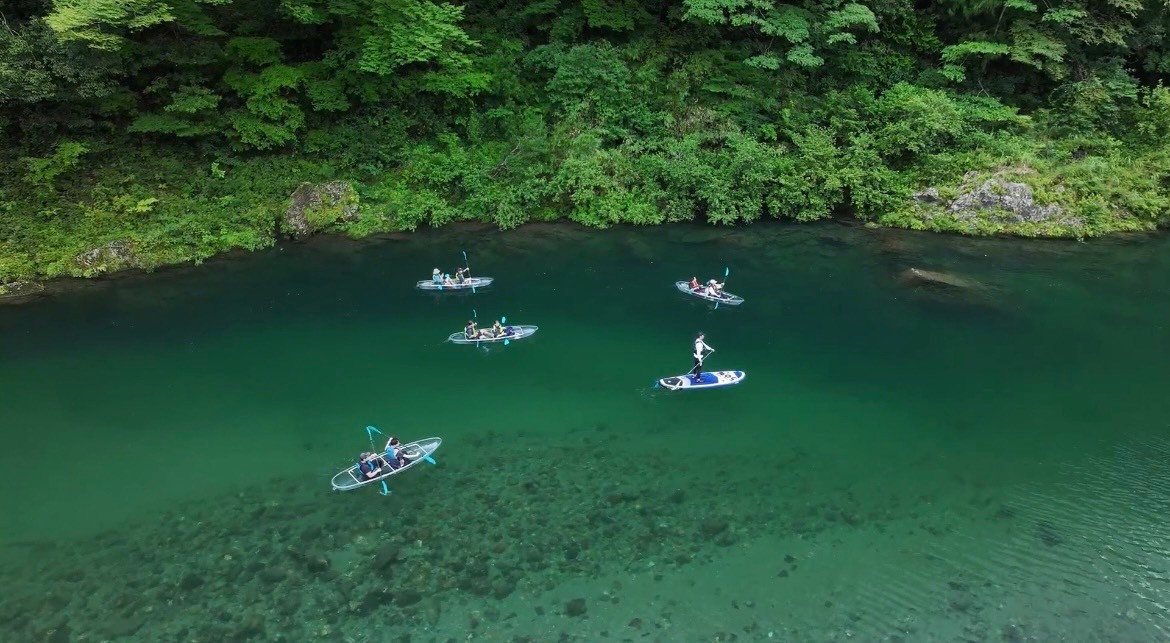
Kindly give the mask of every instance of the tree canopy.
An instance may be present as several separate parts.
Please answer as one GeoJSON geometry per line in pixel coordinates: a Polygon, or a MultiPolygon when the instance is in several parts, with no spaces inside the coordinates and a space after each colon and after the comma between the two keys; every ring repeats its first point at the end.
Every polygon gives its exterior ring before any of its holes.
{"type": "Polygon", "coordinates": [[[95,240],[122,233],[133,215],[160,225],[157,243],[212,227],[221,238],[244,216],[223,214],[233,207],[272,209],[299,180],[338,178],[354,182],[369,213],[362,232],[484,217],[505,226],[564,216],[592,225],[701,219],[726,223],[781,216],[807,221],[836,213],[899,222],[911,192],[928,184],[957,183],[964,174],[1027,165],[1044,195],[1070,204],[1104,201],[1082,212],[1088,227],[1123,220],[1152,226],[1165,220],[1170,107],[1169,5],[1161,0],[945,0],[929,3],[906,0],[539,0],[460,3],[426,0],[13,0],[0,9],[0,132],[10,143],[0,161],[24,179],[1,193],[12,212],[0,216],[0,241],[28,254],[34,227],[50,222],[95,240]],[[1125,161],[1142,169],[1113,189],[1106,174],[1120,172],[1125,161]],[[113,203],[150,201],[149,213],[127,214],[113,203]],[[83,215],[87,208],[108,213],[106,233],[83,215]],[[227,203],[254,195],[247,207],[227,203]]]}

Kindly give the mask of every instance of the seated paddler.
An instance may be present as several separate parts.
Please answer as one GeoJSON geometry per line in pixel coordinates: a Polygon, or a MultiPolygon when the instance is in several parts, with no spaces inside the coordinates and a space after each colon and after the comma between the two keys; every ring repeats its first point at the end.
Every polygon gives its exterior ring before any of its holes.
{"type": "Polygon", "coordinates": [[[360,454],[358,465],[359,477],[363,479],[371,479],[376,477],[381,471],[381,466],[377,454],[369,452],[364,452],[360,454]]]}

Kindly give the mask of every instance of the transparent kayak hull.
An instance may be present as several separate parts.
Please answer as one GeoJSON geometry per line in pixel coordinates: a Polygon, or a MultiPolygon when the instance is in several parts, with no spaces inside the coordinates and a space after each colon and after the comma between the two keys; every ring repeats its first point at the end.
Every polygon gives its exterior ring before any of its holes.
{"type": "Polygon", "coordinates": [[[741,305],[745,300],[741,297],[725,292],[723,297],[718,297],[707,295],[701,290],[696,292],[690,288],[688,281],[676,281],[676,288],[686,294],[698,298],[727,305],[741,305]]]}
{"type": "Polygon", "coordinates": [[[511,325],[505,327],[506,331],[504,335],[497,337],[483,337],[472,339],[468,339],[463,331],[451,334],[448,338],[449,342],[457,344],[477,344],[501,342],[505,340],[517,340],[532,336],[538,330],[538,326],[532,325],[511,325]],[[511,333],[506,332],[510,329],[511,333]]]}
{"type": "Polygon", "coordinates": [[[490,277],[476,277],[468,279],[461,283],[444,284],[429,280],[421,281],[417,282],[416,287],[422,290],[435,291],[471,290],[473,288],[483,288],[491,285],[494,279],[490,277]]]}
{"type": "Polygon", "coordinates": [[[384,452],[378,455],[379,459],[380,469],[376,476],[369,478],[364,477],[358,470],[359,465],[355,464],[335,475],[332,480],[332,486],[334,490],[345,491],[352,490],[378,482],[399,474],[415,466],[436,451],[442,443],[441,438],[432,437],[401,445],[401,449],[408,460],[407,464],[397,468],[391,468],[386,461],[384,452]]]}

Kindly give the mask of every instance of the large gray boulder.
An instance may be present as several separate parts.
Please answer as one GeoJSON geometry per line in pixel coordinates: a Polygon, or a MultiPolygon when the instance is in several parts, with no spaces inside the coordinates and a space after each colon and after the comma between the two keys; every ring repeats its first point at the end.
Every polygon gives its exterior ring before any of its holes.
{"type": "Polygon", "coordinates": [[[977,174],[969,173],[964,178],[965,187],[961,188],[957,197],[949,201],[940,194],[937,188],[931,187],[912,194],[912,198],[918,205],[930,208],[940,208],[964,221],[983,219],[1003,224],[1049,223],[1080,228],[1083,224],[1080,219],[1066,213],[1060,205],[1055,203],[1043,204],[1036,202],[1033,190],[1029,185],[994,177],[985,180],[977,186],[972,186],[977,174]]]}
{"type": "Polygon", "coordinates": [[[998,218],[1017,223],[1034,223],[1058,220],[1063,217],[1063,210],[1059,204],[1040,205],[1035,202],[1032,188],[1026,184],[1006,181],[998,178],[992,178],[985,181],[976,189],[959,195],[947,208],[960,216],[986,213],[998,218]]]}

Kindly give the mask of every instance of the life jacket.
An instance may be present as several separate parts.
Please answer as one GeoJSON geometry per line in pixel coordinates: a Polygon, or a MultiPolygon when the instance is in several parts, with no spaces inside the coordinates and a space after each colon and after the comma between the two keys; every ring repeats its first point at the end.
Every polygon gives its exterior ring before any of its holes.
{"type": "Polygon", "coordinates": [[[363,462],[359,462],[359,471],[364,474],[371,472],[375,470],[373,459],[372,458],[363,462]]]}

